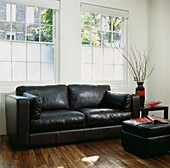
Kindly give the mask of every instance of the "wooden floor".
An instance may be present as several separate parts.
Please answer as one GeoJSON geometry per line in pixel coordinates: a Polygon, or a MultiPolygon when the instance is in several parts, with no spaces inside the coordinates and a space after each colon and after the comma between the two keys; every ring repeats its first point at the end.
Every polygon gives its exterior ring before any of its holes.
{"type": "Polygon", "coordinates": [[[144,167],[153,168],[170,168],[170,152],[162,156],[149,159],[142,159],[136,156],[126,152],[122,148],[120,139],[99,141],[82,143],[76,144],[66,145],[53,147],[23,150],[15,150],[10,147],[8,137],[6,136],[0,136],[0,168],[85,168],[89,167],[100,168],[122,168],[120,167],[129,168],[134,168],[132,167],[141,168],[146,168],[144,167]]]}

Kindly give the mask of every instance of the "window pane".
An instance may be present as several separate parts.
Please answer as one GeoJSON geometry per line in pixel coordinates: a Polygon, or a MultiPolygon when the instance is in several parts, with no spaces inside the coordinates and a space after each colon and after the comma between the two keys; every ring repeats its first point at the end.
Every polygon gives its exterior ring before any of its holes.
{"type": "Polygon", "coordinates": [[[83,46],[84,45],[88,45],[86,44],[90,45],[90,41],[91,37],[90,33],[90,29],[82,29],[81,35],[82,41],[83,46]]]}
{"type": "Polygon", "coordinates": [[[37,24],[28,24],[27,27],[27,41],[39,41],[39,25],[37,24]]]}
{"type": "Polygon", "coordinates": [[[112,25],[113,25],[111,21],[112,21],[112,17],[111,16],[103,15],[103,23],[102,21],[103,25],[102,23],[103,27],[103,30],[106,31],[111,31],[112,29],[112,25]]]}
{"type": "Polygon", "coordinates": [[[103,49],[102,48],[94,47],[93,48],[93,63],[98,64],[102,64],[103,62],[103,49]]]}
{"type": "Polygon", "coordinates": [[[11,9],[15,11],[12,11],[13,15],[16,15],[16,21],[21,22],[25,22],[26,20],[26,6],[22,5],[17,5],[13,8],[11,9]]]}
{"type": "Polygon", "coordinates": [[[119,49],[119,51],[117,49],[114,49],[114,57],[113,58],[115,58],[113,59],[115,64],[124,64],[124,59],[121,53],[124,53],[122,49],[119,49]],[[121,51],[119,52],[119,51],[121,51]],[[122,52],[120,53],[120,52],[122,52]]]}
{"type": "Polygon", "coordinates": [[[0,2],[0,17],[1,15],[0,20],[2,20],[6,21],[7,19],[7,8],[5,3],[0,2]]]}
{"type": "Polygon", "coordinates": [[[115,65],[114,68],[114,75],[113,73],[114,80],[123,80],[124,78],[124,66],[122,65],[115,65]]]}
{"type": "Polygon", "coordinates": [[[92,45],[99,46],[101,46],[101,32],[99,31],[94,31],[93,29],[92,34],[92,45]]]}
{"type": "Polygon", "coordinates": [[[113,19],[112,17],[113,27],[113,31],[120,32],[122,24],[122,18],[120,17],[114,17],[113,19]]]}
{"type": "Polygon", "coordinates": [[[41,45],[41,49],[42,59],[41,57],[42,61],[43,62],[47,62],[54,63],[54,46],[52,45],[41,45]]]}
{"type": "Polygon", "coordinates": [[[35,62],[39,62],[40,60],[40,44],[27,44],[27,60],[30,61],[35,62]]]}
{"type": "Polygon", "coordinates": [[[91,75],[92,69],[92,65],[90,64],[82,64],[81,70],[82,72],[82,79],[85,80],[92,80],[92,73],[91,75]]]}
{"type": "Polygon", "coordinates": [[[113,62],[113,48],[104,48],[104,64],[113,64],[114,60],[113,62]]]}
{"type": "Polygon", "coordinates": [[[45,9],[41,9],[41,24],[45,24],[52,25],[53,21],[53,10],[51,9],[47,9],[43,8],[45,9]]]}
{"type": "Polygon", "coordinates": [[[113,80],[113,65],[104,65],[104,80],[113,80]]]}
{"type": "Polygon", "coordinates": [[[43,26],[42,24],[41,29],[41,39],[39,39],[43,42],[52,42],[53,40],[52,36],[53,28],[54,27],[45,25],[43,26]]]}
{"type": "Polygon", "coordinates": [[[82,47],[81,53],[82,57],[82,63],[92,63],[92,47],[82,47]]]}
{"type": "Polygon", "coordinates": [[[103,80],[103,66],[101,65],[93,65],[93,79],[96,80],[103,80]]]}
{"type": "Polygon", "coordinates": [[[103,32],[103,45],[106,46],[111,46],[112,33],[110,32],[103,32]]]}
{"type": "Polygon", "coordinates": [[[121,41],[121,34],[117,33],[118,32],[114,32],[113,35],[113,42],[119,47],[120,47],[121,41]]]}
{"type": "Polygon", "coordinates": [[[1,52],[0,57],[0,61],[11,61],[11,43],[9,42],[0,42],[0,50],[1,52]]]}
{"type": "Polygon", "coordinates": [[[11,4],[10,7],[10,20],[11,20],[15,22],[16,20],[16,5],[15,4],[11,4]],[[11,12],[12,12],[12,13],[11,14],[11,12]]]}
{"type": "Polygon", "coordinates": [[[12,65],[12,75],[13,81],[25,81],[26,79],[26,63],[21,63],[13,62],[12,65]]]}
{"type": "Polygon", "coordinates": [[[42,73],[41,71],[42,75],[42,80],[54,80],[54,65],[53,64],[43,63],[42,64],[42,73]]]}
{"type": "Polygon", "coordinates": [[[0,81],[11,81],[11,63],[9,62],[0,62],[0,81]]]}
{"type": "Polygon", "coordinates": [[[83,12],[82,15],[81,19],[82,27],[83,28],[90,28],[90,13],[88,12],[83,12]]]}
{"type": "Polygon", "coordinates": [[[1,22],[0,20],[0,39],[10,39],[10,24],[9,22],[1,22]],[[7,36],[8,34],[9,36],[7,36]]]}
{"type": "Polygon", "coordinates": [[[29,23],[39,23],[40,17],[40,11],[38,7],[31,7],[27,6],[26,9],[26,22],[29,23]]]}
{"type": "Polygon", "coordinates": [[[39,81],[40,79],[40,63],[28,63],[27,66],[28,69],[27,72],[28,70],[27,75],[27,79],[33,81],[39,81]]]}
{"type": "Polygon", "coordinates": [[[91,13],[91,24],[93,29],[101,30],[101,14],[99,14],[91,13]]]}
{"type": "Polygon", "coordinates": [[[19,40],[25,40],[25,25],[26,27],[25,23],[12,23],[12,31],[16,37],[14,37],[14,39],[19,40]]]}
{"type": "Polygon", "coordinates": [[[12,60],[15,61],[26,61],[26,44],[24,43],[13,43],[12,46],[12,60]]]}

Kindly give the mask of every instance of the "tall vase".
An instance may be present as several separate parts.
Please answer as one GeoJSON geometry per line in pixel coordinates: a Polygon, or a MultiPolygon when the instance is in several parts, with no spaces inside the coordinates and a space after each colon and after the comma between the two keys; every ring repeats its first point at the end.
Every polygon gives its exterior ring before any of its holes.
{"type": "Polygon", "coordinates": [[[138,87],[137,85],[136,90],[136,95],[137,93],[140,97],[140,107],[143,107],[145,102],[145,90],[144,85],[143,87],[144,82],[137,82],[138,87]]]}

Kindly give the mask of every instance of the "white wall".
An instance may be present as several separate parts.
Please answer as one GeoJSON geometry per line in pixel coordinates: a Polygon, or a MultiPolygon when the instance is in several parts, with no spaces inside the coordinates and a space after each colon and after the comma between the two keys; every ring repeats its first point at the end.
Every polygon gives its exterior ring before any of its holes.
{"type": "Polygon", "coordinates": [[[148,32],[149,46],[153,46],[153,54],[154,58],[153,60],[155,64],[155,68],[152,75],[150,77],[147,82],[147,86],[148,98],[154,100],[161,100],[163,105],[164,104],[170,106],[170,77],[169,73],[170,65],[170,32],[169,34],[170,26],[170,1],[168,0],[150,0],[148,4],[149,18],[148,26],[149,26],[148,32]]]}
{"type": "MultiPolygon", "coordinates": [[[[147,48],[148,41],[147,37],[148,33],[148,24],[147,17],[148,19],[147,8],[147,0],[61,0],[60,25],[61,23],[60,30],[60,56],[59,60],[60,62],[59,73],[60,71],[59,78],[59,83],[81,83],[81,69],[80,65],[81,59],[80,57],[81,53],[81,38],[80,34],[81,30],[80,17],[80,4],[81,2],[85,3],[89,3],[115,8],[129,10],[130,15],[129,18],[129,44],[136,45],[139,49],[146,50],[147,48]]],[[[14,86],[6,88],[5,86],[2,86],[0,92],[0,107],[0,134],[6,134],[5,111],[4,94],[1,93],[8,93],[14,90],[14,86]]],[[[128,86],[122,87],[112,88],[116,91],[122,91],[134,93],[136,85],[133,79],[129,74],[128,86]]]]}

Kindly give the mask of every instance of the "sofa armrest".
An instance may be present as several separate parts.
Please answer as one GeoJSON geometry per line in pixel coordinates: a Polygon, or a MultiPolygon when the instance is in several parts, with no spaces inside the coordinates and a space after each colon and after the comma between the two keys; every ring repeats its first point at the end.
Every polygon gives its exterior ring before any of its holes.
{"type": "Polygon", "coordinates": [[[28,98],[30,103],[30,119],[36,120],[40,118],[42,107],[42,102],[41,98],[38,98],[40,97],[34,95],[27,92],[23,92],[23,96],[28,98]]]}
{"type": "Polygon", "coordinates": [[[131,94],[131,104],[132,118],[139,118],[140,116],[140,96],[136,94],[131,94]]]}
{"type": "Polygon", "coordinates": [[[29,106],[29,102],[28,98],[22,96],[10,95],[6,95],[5,100],[6,114],[6,118],[7,134],[15,147],[27,147],[29,144],[29,106]]]}

